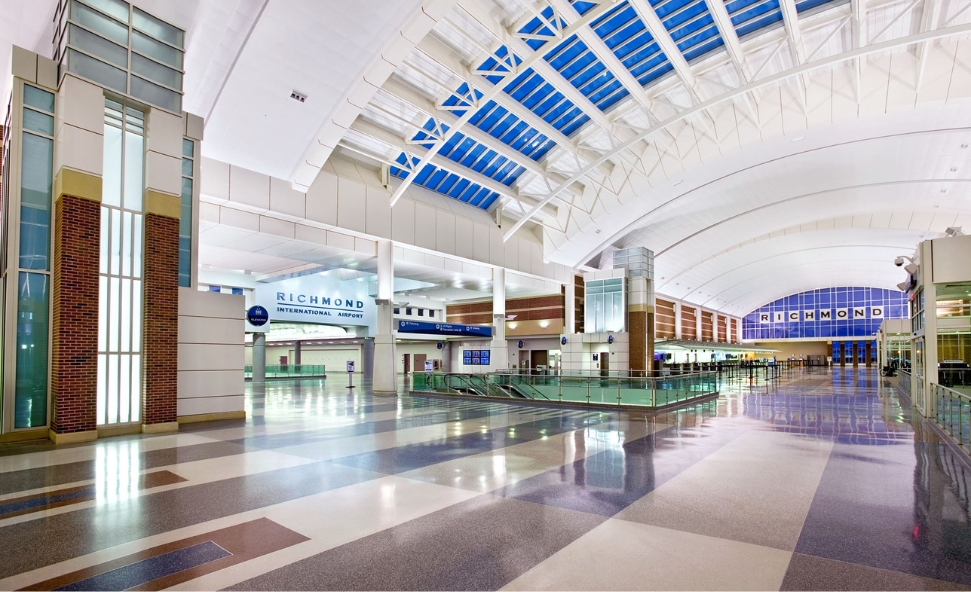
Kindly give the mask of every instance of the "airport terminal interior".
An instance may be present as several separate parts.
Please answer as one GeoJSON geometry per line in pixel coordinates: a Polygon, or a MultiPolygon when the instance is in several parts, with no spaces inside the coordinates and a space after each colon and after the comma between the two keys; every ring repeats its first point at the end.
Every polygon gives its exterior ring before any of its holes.
{"type": "Polygon", "coordinates": [[[971,0],[3,0],[0,11],[0,444],[0,590],[971,590],[971,0]]]}

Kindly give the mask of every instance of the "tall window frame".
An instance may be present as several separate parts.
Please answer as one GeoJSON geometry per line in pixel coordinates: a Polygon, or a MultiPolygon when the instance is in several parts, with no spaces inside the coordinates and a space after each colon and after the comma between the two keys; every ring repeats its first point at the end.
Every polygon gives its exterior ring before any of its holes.
{"type": "Polygon", "coordinates": [[[101,239],[99,269],[99,327],[98,342],[97,425],[102,426],[140,423],[141,418],[142,390],[142,361],[144,236],[145,132],[146,115],[143,111],[106,97],[105,104],[104,168],[101,214],[101,239]]]}

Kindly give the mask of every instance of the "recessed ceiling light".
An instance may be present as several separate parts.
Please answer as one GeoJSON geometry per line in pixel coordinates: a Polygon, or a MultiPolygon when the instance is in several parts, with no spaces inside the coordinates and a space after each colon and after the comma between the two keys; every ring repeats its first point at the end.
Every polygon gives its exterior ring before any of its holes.
{"type": "Polygon", "coordinates": [[[947,189],[941,189],[940,192],[942,193],[946,193],[947,191],[947,189]]]}
{"type": "Polygon", "coordinates": [[[951,167],[950,170],[950,172],[956,172],[958,171],[958,167],[951,167]]]}

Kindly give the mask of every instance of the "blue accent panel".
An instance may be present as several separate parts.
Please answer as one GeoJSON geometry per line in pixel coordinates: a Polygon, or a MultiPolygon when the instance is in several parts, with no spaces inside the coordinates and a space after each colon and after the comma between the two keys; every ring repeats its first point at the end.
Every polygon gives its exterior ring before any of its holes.
{"type": "Polygon", "coordinates": [[[736,30],[736,34],[741,38],[753,32],[782,22],[783,18],[778,0],[731,0],[725,4],[732,23],[736,30]]]}
{"type": "Polygon", "coordinates": [[[400,320],[396,323],[398,332],[443,335],[491,337],[493,330],[492,326],[472,325],[466,325],[445,323],[423,322],[400,320]]]}
{"type": "Polygon", "coordinates": [[[814,290],[784,297],[763,306],[742,319],[742,338],[755,340],[801,338],[867,337],[875,335],[884,319],[907,318],[907,295],[902,292],[877,288],[851,287],[839,287],[814,290]],[[854,309],[863,309],[862,316],[854,318],[854,309]],[[874,309],[882,310],[882,317],[874,317],[874,309]],[[805,318],[806,312],[813,312],[814,319],[805,318]],[[828,318],[824,318],[823,311],[830,313],[828,318]],[[844,311],[845,317],[840,318],[840,311],[844,311]],[[775,320],[781,314],[781,320],[775,320]]]}
{"type": "Polygon", "coordinates": [[[0,504],[0,517],[13,513],[42,507],[50,504],[59,503],[94,497],[96,493],[95,486],[89,486],[72,491],[62,492],[57,492],[8,503],[0,504]]]}
{"type": "Polygon", "coordinates": [[[124,590],[145,584],[159,578],[182,572],[231,555],[228,551],[211,541],[201,543],[133,563],[56,589],[73,591],[104,590],[124,590]]]}

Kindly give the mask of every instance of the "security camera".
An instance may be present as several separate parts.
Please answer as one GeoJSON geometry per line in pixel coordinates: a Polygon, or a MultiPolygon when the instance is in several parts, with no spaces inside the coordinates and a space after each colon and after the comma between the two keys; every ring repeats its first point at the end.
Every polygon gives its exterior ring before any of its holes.
{"type": "Polygon", "coordinates": [[[894,261],[895,266],[900,267],[904,266],[904,262],[905,262],[903,257],[898,256],[894,261]]]}

